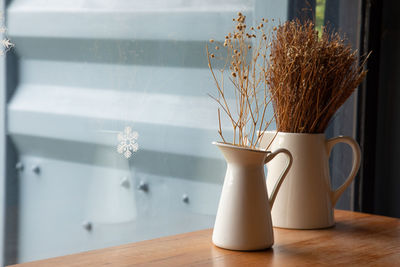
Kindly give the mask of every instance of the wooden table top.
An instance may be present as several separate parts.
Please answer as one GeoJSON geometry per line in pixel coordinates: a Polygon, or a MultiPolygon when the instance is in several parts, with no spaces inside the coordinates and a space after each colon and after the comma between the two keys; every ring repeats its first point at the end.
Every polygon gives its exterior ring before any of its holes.
{"type": "Polygon", "coordinates": [[[213,245],[211,241],[212,230],[210,229],[145,241],[81,253],[22,264],[16,266],[132,266],[268,266],[287,266],[332,265],[357,266],[361,265],[374,266],[400,266],[400,220],[393,218],[346,211],[335,210],[336,225],[332,228],[321,230],[291,230],[274,228],[275,243],[272,249],[256,252],[240,252],[221,249],[213,245]]]}

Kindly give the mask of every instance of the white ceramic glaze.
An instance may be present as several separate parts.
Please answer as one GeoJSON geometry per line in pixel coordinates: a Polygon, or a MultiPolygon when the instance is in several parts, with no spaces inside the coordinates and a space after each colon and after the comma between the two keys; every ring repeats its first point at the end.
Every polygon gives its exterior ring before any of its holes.
{"type": "Polygon", "coordinates": [[[216,218],[212,239],[214,244],[219,247],[234,250],[259,250],[268,248],[272,246],[274,241],[270,210],[280,186],[285,178],[290,167],[292,161],[290,153],[285,149],[280,149],[272,153],[268,151],[248,149],[226,144],[218,143],[213,143],[221,150],[227,162],[227,169],[216,218]],[[270,199],[268,196],[264,173],[264,164],[270,161],[280,153],[286,154],[289,158],[284,165],[275,180],[277,181],[273,188],[270,199]]]}
{"type": "MultiPolygon", "coordinates": [[[[296,229],[310,229],[325,228],[334,225],[334,219],[333,210],[337,201],[341,195],[353,180],[359,168],[360,164],[361,155],[359,146],[353,138],[349,137],[341,136],[327,140],[324,134],[305,134],[277,132],[266,132],[262,139],[260,147],[266,147],[272,141],[270,149],[277,149],[284,148],[289,150],[293,157],[293,164],[279,192],[276,197],[276,202],[272,212],[272,217],[273,225],[277,227],[296,229]],[[351,171],[346,181],[336,190],[332,190],[330,181],[329,168],[329,158],[332,147],[336,144],[341,142],[347,144],[352,148],[353,154],[353,162],[351,171]]],[[[267,164],[268,172],[267,187],[275,184],[277,175],[285,164],[285,158],[278,156],[274,161],[267,164]]]]}

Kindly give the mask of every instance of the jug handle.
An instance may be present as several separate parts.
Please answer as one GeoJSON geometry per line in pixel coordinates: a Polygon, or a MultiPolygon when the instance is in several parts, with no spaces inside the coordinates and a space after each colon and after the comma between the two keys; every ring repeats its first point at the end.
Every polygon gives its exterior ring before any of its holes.
{"type": "Polygon", "coordinates": [[[291,167],[293,160],[293,158],[291,154],[287,149],[282,148],[276,150],[268,155],[265,161],[265,164],[273,159],[274,157],[280,153],[281,153],[287,154],[288,158],[286,166],[284,170],[281,174],[275,185],[269,198],[269,202],[271,209],[272,209],[275,199],[280,187],[287,175],[291,167]]]}
{"type": "Polygon", "coordinates": [[[337,189],[335,190],[331,190],[331,197],[332,207],[334,207],[340,197],[346,189],[351,183],[354,179],[359,169],[361,160],[361,153],[360,148],[358,144],[353,138],[346,136],[340,136],[327,140],[327,146],[328,156],[330,155],[331,151],[334,146],[335,145],[339,143],[345,143],[349,145],[352,149],[353,155],[353,159],[352,168],[348,177],[344,183],[337,189]]]}

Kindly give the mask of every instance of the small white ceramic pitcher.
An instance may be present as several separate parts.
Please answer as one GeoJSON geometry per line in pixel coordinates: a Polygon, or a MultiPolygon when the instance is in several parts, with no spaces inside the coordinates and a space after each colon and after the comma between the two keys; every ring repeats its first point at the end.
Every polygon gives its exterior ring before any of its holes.
{"type": "MultiPolygon", "coordinates": [[[[265,147],[272,141],[270,148],[273,149],[285,148],[289,150],[293,157],[293,164],[279,192],[276,197],[276,202],[272,214],[273,225],[277,227],[296,229],[310,229],[325,228],[334,225],[334,218],[333,211],[336,203],[341,195],[354,179],[360,165],[361,152],[358,144],[353,138],[341,136],[327,140],[324,134],[309,134],[291,133],[268,131],[263,136],[260,147],[265,147]],[[334,145],[342,142],[347,144],[352,148],[353,154],[353,161],[351,171],[346,181],[336,190],[332,190],[330,181],[329,166],[329,159],[330,153],[334,145]]],[[[268,170],[267,188],[271,185],[275,184],[277,175],[285,164],[285,159],[281,157],[277,157],[274,161],[267,164],[268,170]]]]}
{"type": "Polygon", "coordinates": [[[227,169],[216,218],[212,239],[214,244],[219,247],[234,250],[259,250],[271,247],[274,243],[274,239],[270,211],[280,186],[285,178],[289,170],[292,163],[292,158],[290,153],[285,149],[279,149],[272,153],[268,151],[252,149],[214,142],[222,152],[227,162],[227,169]],[[285,163],[277,177],[270,198],[268,198],[264,172],[264,164],[270,161],[279,153],[283,153],[287,155],[289,159],[285,159],[285,163]]]}

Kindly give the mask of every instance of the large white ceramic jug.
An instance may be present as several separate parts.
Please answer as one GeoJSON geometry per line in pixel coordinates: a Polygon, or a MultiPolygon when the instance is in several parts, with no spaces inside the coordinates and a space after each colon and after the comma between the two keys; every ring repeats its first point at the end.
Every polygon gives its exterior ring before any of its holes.
{"type": "MultiPolygon", "coordinates": [[[[272,141],[270,148],[273,150],[284,148],[290,151],[293,157],[293,164],[276,198],[275,206],[272,210],[272,220],[274,226],[285,228],[302,229],[311,229],[331,227],[334,223],[334,219],[333,210],[337,201],[341,195],[354,179],[359,168],[361,155],[359,146],[353,138],[341,136],[327,140],[324,134],[307,134],[276,132],[267,131],[263,136],[261,143],[261,147],[265,147],[272,141]],[[334,190],[331,187],[329,171],[329,157],[332,147],[336,144],[342,142],[347,144],[353,149],[353,161],[351,171],[346,181],[338,189],[334,190]]],[[[267,164],[268,170],[267,188],[276,183],[276,177],[285,164],[285,159],[278,156],[275,160],[267,164]]]]}

